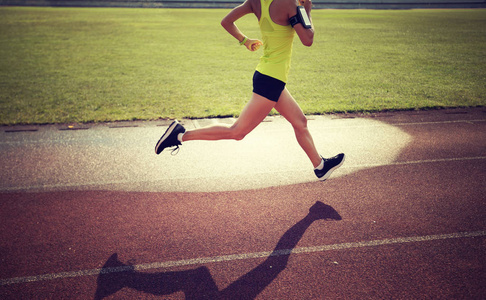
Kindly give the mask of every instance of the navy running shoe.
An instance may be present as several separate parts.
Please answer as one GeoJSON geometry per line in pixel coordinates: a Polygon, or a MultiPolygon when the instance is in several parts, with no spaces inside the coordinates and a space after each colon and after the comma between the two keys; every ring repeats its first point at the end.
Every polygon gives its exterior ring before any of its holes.
{"type": "Polygon", "coordinates": [[[181,143],[178,139],[178,135],[185,132],[186,131],[184,127],[176,120],[176,121],[172,122],[168,129],[166,131],[159,140],[155,148],[155,150],[156,154],[160,154],[164,149],[171,147],[177,147],[173,150],[177,150],[181,144],[181,143]]]}
{"type": "Polygon", "coordinates": [[[333,157],[326,159],[327,158],[322,158],[324,161],[324,165],[323,169],[319,170],[314,170],[315,173],[318,178],[323,181],[329,178],[332,172],[338,168],[342,165],[345,159],[345,155],[342,153],[339,154],[333,157]]]}

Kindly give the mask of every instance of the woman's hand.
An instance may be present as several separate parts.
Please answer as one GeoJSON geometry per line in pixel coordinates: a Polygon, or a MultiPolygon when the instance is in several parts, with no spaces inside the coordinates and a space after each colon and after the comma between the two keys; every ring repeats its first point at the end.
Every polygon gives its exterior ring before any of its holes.
{"type": "Polygon", "coordinates": [[[247,39],[247,42],[246,40],[245,45],[249,51],[253,51],[251,52],[258,50],[263,43],[259,40],[255,39],[247,39]]]}
{"type": "Polygon", "coordinates": [[[304,6],[304,7],[308,13],[309,14],[310,10],[311,12],[312,6],[312,1],[310,0],[299,0],[299,5],[304,6]]]}

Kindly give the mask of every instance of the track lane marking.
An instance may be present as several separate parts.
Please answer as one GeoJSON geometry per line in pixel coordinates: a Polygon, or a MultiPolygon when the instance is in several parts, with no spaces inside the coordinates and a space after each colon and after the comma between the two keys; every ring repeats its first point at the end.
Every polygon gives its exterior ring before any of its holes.
{"type": "Polygon", "coordinates": [[[335,250],[339,250],[397,244],[422,242],[462,238],[482,237],[486,236],[486,231],[475,231],[471,232],[461,232],[445,234],[392,238],[377,240],[354,242],[289,249],[283,249],[275,251],[270,251],[250,253],[236,254],[219,256],[188,259],[184,260],[160,262],[142,264],[101,269],[93,269],[76,271],[45,274],[32,276],[9,278],[0,280],[0,286],[25,283],[80,277],[97,275],[102,272],[103,274],[124,272],[132,270],[145,270],[167,268],[179,266],[185,266],[214,263],[228,261],[233,261],[260,258],[272,256],[280,256],[294,254],[322,252],[335,250]]]}
{"type": "Polygon", "coordinates": [[[448,162],[459,161],[478,160],[482,160],[486,159],[486,156],[478,156],[474,157],[453,158],[435,159],[418,160],[414,161],[402,161],[394,162],[383,164],[377,163],[379,164],[364,164],[347,166],[345,165],[341,167],[345,169],[350,168],[369,168],[374,167],[389,166],[402,165],[423,164],[427,163],[448,162]]]}

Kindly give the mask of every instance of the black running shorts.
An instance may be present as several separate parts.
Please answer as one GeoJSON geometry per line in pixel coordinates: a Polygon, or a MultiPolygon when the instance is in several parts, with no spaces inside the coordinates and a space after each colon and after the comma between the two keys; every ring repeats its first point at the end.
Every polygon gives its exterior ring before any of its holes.
{"type": "Polygon", "coordinates": [[[262,74],[256,70],[253,77],[253,92],[268,99],[272,101],[277,102],[281,94],[285,87],[285,82],[279,80],[274,78],[267,75],[262,74]]]}

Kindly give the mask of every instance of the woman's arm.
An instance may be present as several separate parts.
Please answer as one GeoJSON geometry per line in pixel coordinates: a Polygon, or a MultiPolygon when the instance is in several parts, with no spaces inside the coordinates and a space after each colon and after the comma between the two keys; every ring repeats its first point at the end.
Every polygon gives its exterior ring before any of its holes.
{"type": "MultiPolygon", "coordinates": [[[[311,13],[312,7],[312,1],[310,0],[299,0],[301,6],[302,5],[303,5],[308,15],[309,19],[311,22],[312,27],[308,29],[304,28],[302,24],[298,24],[294,26],[294,28],[300,39],[303,45],[308,46],[310,47],[313,43],[314,35],[314,27],[312,23],[311,13]]],[[[294,9],[294,13],[289,17],[291,17],[296,14],[295,13],[295,8],[292,9],[294,9]]]]}
{"type": "MultiPolygon", "coordinates": [[[[225,16],[221,22],[221,24],[225,29],[229,33],[234,37],[240,42],[244,41],[246,37],[239,29],[235,24],[236,21],[247,14],[254,13],[250,0],[246,0],[243,4],[235,8],[229,13],[225,16]]],[[[252,39],[247,39],[244,45],[251,51],[255,51],[260,44],[261,46],[261,41],[252,39]]]]}

